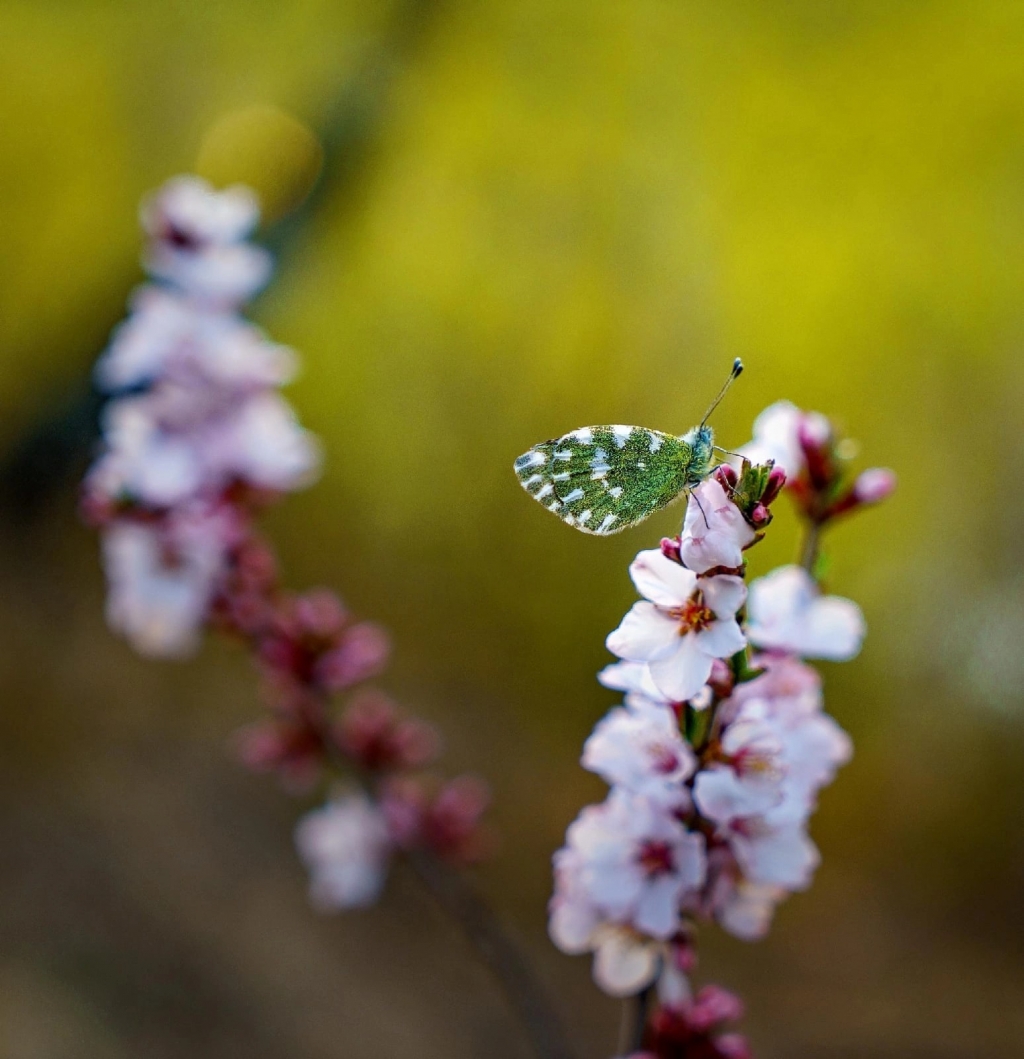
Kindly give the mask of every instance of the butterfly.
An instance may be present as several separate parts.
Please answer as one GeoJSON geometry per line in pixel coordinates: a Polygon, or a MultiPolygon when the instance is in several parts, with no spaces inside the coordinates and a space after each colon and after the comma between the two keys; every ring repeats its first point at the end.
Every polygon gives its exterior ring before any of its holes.
{"type": "Polygon", "coordinates": [[[521,484],[531,496],[569,525],[588,534],[609,535],[630,528],[697,487],[713,470],[715,448],[713,430],[706,422],[734,380],[744,369],[738,357],[726,382],[699,425],[680,436],[636,426],[619,425],[583,427],[535,446],[515,460],[514,469],[521,484]]]}

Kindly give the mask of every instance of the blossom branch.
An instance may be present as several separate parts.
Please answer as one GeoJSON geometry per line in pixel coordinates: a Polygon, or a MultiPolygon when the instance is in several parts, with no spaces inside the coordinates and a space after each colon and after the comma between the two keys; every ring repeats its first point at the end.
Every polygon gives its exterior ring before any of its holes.
{"type": "Polygon", "coordinates": [[[367,683],[386,666],[389,639],[379,626],[355,619],[329,589],[292,593],[280,583],[276,556],[254,527],[259,514],[275,499],[310,482],[319,468],[320,450],[278,391],[294,372],[295,356],[242,318],[240,308],[269,278],[271,262],[266,251],[245,241],[259,215],[253,195],[241,187],[217,193],[196,178],[178,178],[146,202],[141,215],[148,239],[144,261],[153,281],[134,293],[130,318],[118,329],[97,367],[97,383],[110,394],[104,417],[104,443],[83,485],[82,513],[100,531],[109,585],[108,620],[142,655],[186,658],[197,648],[205,631],[214,628],[238,640],[258,667],[269,717],[237,734],[238,754],[250,768],[275,775],[294,793],[326,792],[325,803],[303,815],[294,833],[298,852],[310,871],[310,899],[325,912],[368,905],[379,897],[391,860],[402,855],[445,910],[455,917],[523,1020],[538,1059],[569,1059],[557,1018],[514,946],[482,901],[454,869],[484,857],[493,845],[482,819],[490,798],[485,784],[469,775],[445,781],[431,769],[439,749],[438,734],[367,683]]]}
{"type": "Polygon", "coordinates": [[[550,934],[567,953],[592,952],[597,985],[613,996],[633,997],[619,1047],[640,1059],[750,1059],[745,1038],[722,1030],[743,1013],[739,999],[715,985],[694,992],[689,980],[697,964],[695,924],[711,919],[737,937],[752,941],[766,935],[775,908],[788,894],[808,887],[820,857],[806,830],[818,793],[852,753],[849,738],[823,710],[820,679],[806,658],[850,659],[858,652],[865,629],[860,609],[849,600],[823,595],[812,575],[821,529],[832,520],[883,498],[895,486],[891,472],[867,471],[846,487],[843,458],[829,423],[785,404],[763,412],[738,467],[721,466],[691,496],[681,534],[637,555],[629,573],[641,597],[606,642],[620,660],[600,673],[601,683],[624,694],[624,702],[599,723],[584,747],[582,763],[612,787],[604,803],[585,808],[566,833],[566,846],[555,855],[555,892],[550,905],[550,934]],[[786,566],[748,584],[746,552],[762,539],[772,519],[771,506],[784,490],[796,500],[809,527],[805,566],[786,566]],[[649,1013],[647,999],[655,993],[660,1003],[649,1013]]]}

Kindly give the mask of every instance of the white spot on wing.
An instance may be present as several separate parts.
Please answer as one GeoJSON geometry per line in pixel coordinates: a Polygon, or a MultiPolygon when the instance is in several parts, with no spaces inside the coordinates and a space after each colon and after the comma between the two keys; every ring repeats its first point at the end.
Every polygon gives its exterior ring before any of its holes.
{"type": "Polygon", "coordinates": [[[578,517],[578,520],[581,525],[585,525],[592,515],[592,511],[588,508],[581,513],[578,517]]]}
{"type": "Polygon", "coordinates": [[[607,514],[604,519],[597,529],[596,532],[600,534],[607,533],[618,517],[613,514],[607,514]]]}
{"type": "Polygon", "coordinates": [[[608,489],[609,495],[616,499],[618,499],[622,496],[623,492],[623,487],[619,486],[615,486],[615,487],[608,489]]]}
{"type": "Polygon", "coordinates": [[[538,484],[544,481],[543,475],[539,474],[535,474],[523,481],[523,487],[529,489],[534,485],[538,484]]]}
{"type": "Polygon", "coordinates": [[[585,444],[590,444],[593,440],[593,434],[591,428],[585,427],[573,431],[566,435],[567,438],[573,438],[585,444]]]}
{"type": "Polygon", "coordinates": [[[535,494],[536,499],[540,500],[549,495],[555,490],[551,483],[547,483],[540,491],[535,494]]]}
{"type": "Polygon", "coordinates": [[[591,480],[601,480],[605,478],[610,470],[607,464],[601,465],[595,468],[591,476],[591,480]]]}
{"type": "Polygon", "coordinates": [[[571,503],[583,497],[585,491],[581,488],[575,488],[563,498],[563,503],[571,503]]]}
{"type": "Polygon", "coordinates": [[[632,427],[624,425],[614,425],[612,429],[615,445],[620,449],[624,447],[632,431],[632,427]]]}
{"type": "Polygon", "coordinates": [[[650,440],[650,453],[656,453],[662,446],[663,442],[661,437],[656,432],[648,430],[647,432],[650,440]]]}
{"type": "Polygon", "coordinates": [[[553,452],[553,458],[555,459],[565,461],[571,460],[573,455],[572,451],[568,449],[563,449],[553,452]]]}
{"type": "Polygon", "coordinates": [[[565,481],[569,480],[571,476],[570,472],[560,472],[560,473],[552,475],[552,480],[558,482],[565,481]]]}
{"type": "Polygon", "coordinates": [[[519,457],[515,462],[515,466],[517,470],[524,470],[542,465],[546,462],[546,458],[543,452],[533,450],[519,457]]]}

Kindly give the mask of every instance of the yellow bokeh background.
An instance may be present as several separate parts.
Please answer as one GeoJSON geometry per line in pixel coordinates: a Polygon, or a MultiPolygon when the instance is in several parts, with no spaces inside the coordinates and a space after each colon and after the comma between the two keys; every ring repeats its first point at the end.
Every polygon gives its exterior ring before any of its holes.
{"type": "MultiPolygon", "coordinates": [[[[396,645],[386,686],[445,730],[448,766],[490,778],[502,849],[477,876],[557,997],[583,1057],[612,1055],[619,1010],[591,985],[585,959],[560,956],[543,937],[551,852],[579,807],[604,789],[577,766],[580,744],[613,699],[592,678],[608,658],[602,640],[634,598],[626,564],[678,524],[679,508],[609,541],[571,533],[521,494],[510,464],[529,444],[586,423],[632,422],[681,433],[697,420],[736,355],[748,368],[714,418],[724,445],[742,445],[758,410],[781,396],[833,416],[860,444],[859,464],[893,466],[901,488],[885,507],[838,527],[827,542],[830,588],[862,603],[871,633],[856,663],[825,667],[828,705],[858,746],[812,823],[824,860],[813,889],[783,905],[770,938],[754,947],[705,931],[700,977],[741,991],[759,1059],[1008,1059],[1021,1053],[1024,979],[1024,584],[1016,470],[1024,465],[1024,6],[999,2],[736,2],[469,0],[118,3],[8,0],[0,9],[0,475],[8,483],[0,544],[0,1054],[26,1059],[526,1056],[504,1004],[459,939],[400,871],[377,910],[325,920],[309,911],[289,832],[298,807],[269,782],[243,773],[226,748],[231,733],[262,710],[246,659],[219,643],[188,665],[142,662],[105,629],[96,540],[76,522],[74,476],[89,455],[80,441],[39,448],[80,405],[91,367],[139,278],[137,204],[143,193],[180,171],[252,183],[268,206],[262,238],[279,255],[278,275],[251,315],[303,357],[290,397],[327,452],[323,480],[268,516],[291,582],[334,586],[356,611],[389,625],[396,645]]],[[[750,560],[758,573],[794,555],[797,527],[784,513],[750,560]]]]}

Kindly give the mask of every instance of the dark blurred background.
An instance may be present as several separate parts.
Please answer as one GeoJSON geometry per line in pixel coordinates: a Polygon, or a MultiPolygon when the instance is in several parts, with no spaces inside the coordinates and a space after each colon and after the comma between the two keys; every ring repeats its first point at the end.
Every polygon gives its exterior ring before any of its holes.
{"type": "MultiPolygon", "coordinates": [[[[619,1007],[590,984],[588,960],[559,955],[544,937],[550,854],[579,807],[604,792],[576,763],[583,739],[614,698],[595,684],[605,637],[635,596],[625,566],[677,523],[678,509],[611,541],[572,534],[521,494],[510,461],[533,442],[589,422],[632,422],[680,432],[694,423],[737,354],[749,369],[715,417],[724,444],[742,444],[759,409],[781,396],[833,415],[862,443],[861,465],[892,465],[902,480],[897,497],[829,538],[830,588],[863,604],[871,632],[857,662],[826,669],[828,705],[858,746],[812,824],[825,858],[813,889],[784,905],[768,940],[751,946],[705,931],[701,976],[739,990],[750,1004],[747,1026],[760,1059],[1009,1059],[1024,1054],[1024,587],[1020,474],[1024,466],[1024,5],[999,2],[670,2],[666,0],[411,0],[407,2],[4,0],[0,13],[0,1049],[2,1059],[448,1059],[528,1055],[503,1001],[460,938],[401,870],[376,910],[325,919],[310,911],[290,834],[298,807],[270,782],[244,773],[227,752],[230,734],[262,711],[246,658],[215,640],[190,664],[143,662],[105,628],[97,540],[76,522],[76,484],[91,438],[88,374],[139,273],[136,209],[141,194],[180,171],[254,184],[269,207],[264,239],[279,255],[279,276],[251,314],[305,361],[290,398],[327,447],[324,478],[268,518],[293,585],[333,585],[356,611],[390,625],[398,648],[386,685],[446,732],[448,766],[490,778],[502,849],[477,877],[556,995],[585,1059],[611,1056],[619,1007]]],[[[761,572],[795,553],[795,524],[781,516],[752,561],[761,572]]]]}

